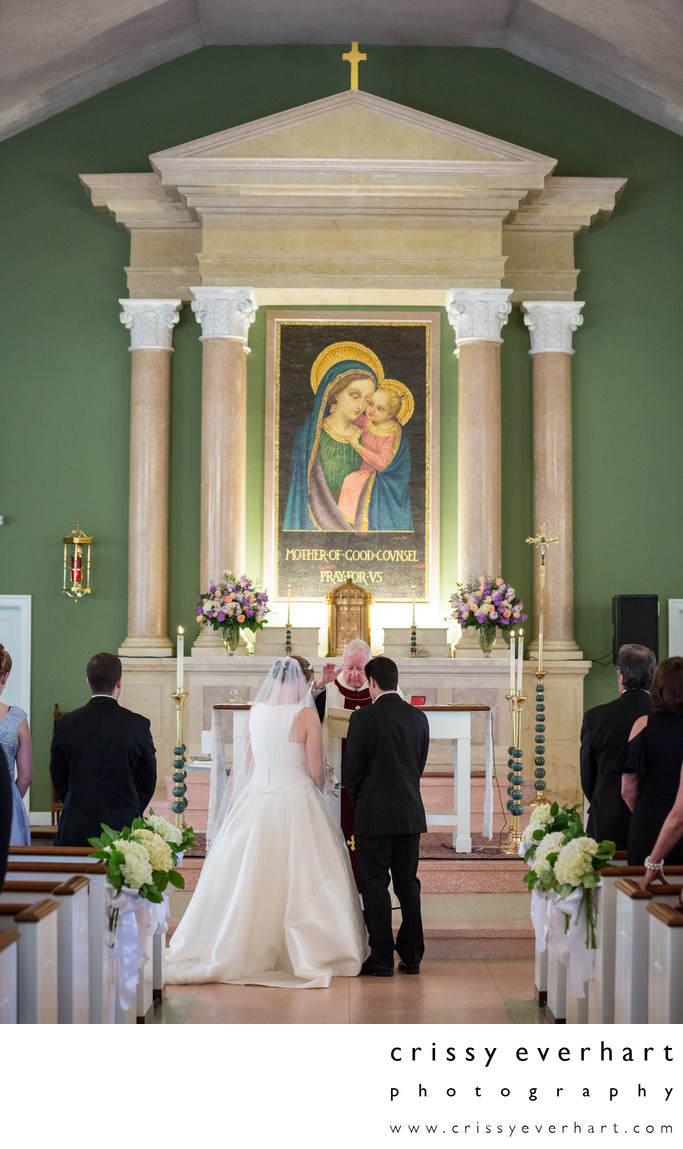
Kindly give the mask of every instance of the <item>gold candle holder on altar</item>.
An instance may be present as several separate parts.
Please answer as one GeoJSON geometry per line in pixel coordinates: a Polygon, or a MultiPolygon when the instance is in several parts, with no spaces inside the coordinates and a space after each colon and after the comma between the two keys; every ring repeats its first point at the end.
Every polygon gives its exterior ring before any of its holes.
{"type": "Polygon", "coordinates": [[[510,740],[508,766],[508,780],[510,784],[508,790],[509,799],[507,805],[511,818],[510,828],[507,837],[501,844],[501,850],[507,854],[517,854],[522,834],[520,827],[520,819],[524,809],[522,802],[523,794],[523,774],[521,740],[523,706],[527,699],[520,691],[514,691],[506,695],[510,712],[510,740]]]}
{"type": "Polygon", "coordinates": [[[186,762],[185,755],[186,747],[183,740],[184,712],[185,701],[190,693],[179,687],[172,695],[176,709],[176,744],[173,751],[174,757],[173,765],[174,771],[172,777],[174,785],[172,791],[174,800],[171,807],[174,814],[176,828],[181,829],[185,828],[185,820],[184,813],[188,803],[186,796],[187,789],[186,780],[186,762]]]}

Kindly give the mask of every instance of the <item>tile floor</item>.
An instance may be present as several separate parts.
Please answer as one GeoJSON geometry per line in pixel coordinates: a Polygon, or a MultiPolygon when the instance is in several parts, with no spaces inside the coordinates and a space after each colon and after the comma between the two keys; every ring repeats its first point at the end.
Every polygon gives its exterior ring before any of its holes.
{"type": "MultiPolygon", "coordinates": [[[[255,986],[204,985],[167,986],[163,1003],[155,1010],[155,1024],[262,1024],[398,1024],[487,1024],[545,1024],[545,1013],[537,1007],[534,998],[534,960],[515,961],[493,960],[424,960],[419,978],[396,973],[393,979],[355,978],[334,978],[328,990],[286,990],[255,986]]],[[[525,895],[426,895],[422,898],[424,923],[459,919],[479,920],[498,916],[528,921],[528,900],[525,895]]],[[[174,892],[171,896],[171,918],[181,917],[190,895],[174,892]]]]}

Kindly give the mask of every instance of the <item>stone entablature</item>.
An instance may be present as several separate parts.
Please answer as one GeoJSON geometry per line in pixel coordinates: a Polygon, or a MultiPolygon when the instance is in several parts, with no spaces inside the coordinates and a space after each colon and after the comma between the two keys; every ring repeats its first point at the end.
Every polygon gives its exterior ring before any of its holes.
{"type": "Polygon", "coordinates": [[[80,176],[98,210],[109,210],[131,232],[131,259],[127,272],[130,297],[178,297],[189,302],[192,286],[256,285],[260,304],[402,304],[442,306],[444,292],[451,287],[509,288],[512,300],[572,300],[578,272],[574,265],[574,236],[611,212],[625,180],[552,177],[556,160],[360,91],[349,91],[152,155],[153,173],[80,176]]]}

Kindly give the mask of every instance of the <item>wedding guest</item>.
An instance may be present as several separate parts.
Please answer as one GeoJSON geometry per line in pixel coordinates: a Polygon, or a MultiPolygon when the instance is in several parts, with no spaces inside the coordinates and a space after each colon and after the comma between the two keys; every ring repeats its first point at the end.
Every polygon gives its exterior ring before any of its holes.
{"type": "Polygon", "coordinates": [[[120,658],[104,652],[91,657],[85,672],[92,696],[87,705],[56,718],[50,756],[50,772],[55,790],[64,805],[54,845],[87,846],[89,838],[99,836],[102,822],[116,830],[128,825],[143,812],[153,796],[156,784],[156,755],[148,719],[120,706],[117,700],[121,692],[122,670],[120,658]]]}
{"type": "MultiPolygon", "coordinates": [[[[632,729],[622,777],[622,796],[632,812],[627,845],[628,865],[642,865],[653,841],[660,832],[676,800],[683,757],[683,657],[677,656],[662,660],[656,668],[651,685],[652,713],[637,720],[632,729]]],[[[671,847],[663,859],[668,864],[683,864],[683,840],[671,847]]]]}
{"type": "Polygon", "coordinates": [[[0,744],[0,890],[2,887],[6,871],[6,867],[10,842],[10,833],[12,821],[12,785],[5,755],[0,744]]]}
{"type": "Polygon", "coordinates": [[[352,713],[343,763],[343,776],[355,814],[353,832],[371,954],[361,967],[361,974],[388,977],[394,974],[394,948],[399,956],[399,970],[407,974],[419,974],[424,948],[418,869],[420,834],[426,831],[426,819],[420,791],[420,779],[426,763],[429,744],[429,729],[426,715],[403,700],[398,693],[398,668],[391,659],[376,656],[364,667],[373,705],[352,713]],[[402,920],[394,946],[389,885],[390,877],[400,905],[402,920]]]}
{"type": "MultiPolygon", "coordinates": [[[[682,766],[677,794],[673,806],[663,824],[658,837],[649,855],[645,858],[644,863],[647,872],[641,881],[642,888],[647,888],[653,881],[658,880],[666,883],[667,879],[663,876],[663,867],[665,859],[675,845],[683,839],[683,768],[682,766]]],[[[683,891],[679,898],[679,905],[683,907],[683,891]]]]}
{"type": "Polygon", "coordinates": [[[586,829],[588,835],[599,841],[606,839],[614,841],[617,849],[626,850],[631,812],[621,796],[621,772],[614,769],[615,765],[626,746],[632,726],[637,719],[649,713],[651,703],[649,689],[656,662],[655,654],[647,647],[628,643],[620,648],[617,658],[619,698],[588,710],[584,716],[581,732],[580,767],[582,791],[590,804],[586,829]]]}
{"type": "MultiPolygon", "coordinates": [[[[10,838],[10,845],[30,845],[30,826],[23,799],[31,783],[33,770],[31,736],[26,712],[18,706],[6,705],[0,701],[0,744],[4,750],[10,779],[12,783],[11,797],[12,815],[10,838]]],[[[0,697],[4,691],[12,666],[12,660],[7,650],[0,643],[0,697]]]]}

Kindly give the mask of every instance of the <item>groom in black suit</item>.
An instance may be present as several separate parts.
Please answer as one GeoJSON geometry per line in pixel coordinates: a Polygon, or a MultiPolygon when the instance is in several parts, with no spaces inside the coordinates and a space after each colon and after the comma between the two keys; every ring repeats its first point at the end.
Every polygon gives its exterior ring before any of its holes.
{"type": "Polygon", "coordinates": [[[133,819],[140,816],[153,796],[156,784],[156,757],[149,720],[120,706],[117,700],[121,691],[122,666],[119,657],[101,652],[89,660],[86,673],[92,696],[86,705],[56,719],[51,749],[50,772],[54,788],[64,807],[54,841],[55,846],[88,846],[88,838],[100,836],[102,822],[117,830],[130,825],[133,819]]]}
{"type": "Polygon", "coordinates": [[[426,763],[429,743],[428,721],[424,713],[405,702],[398,694],[398,668],[391,659],[376,656],[364,667],[374,705],[353,711],[341,770],[355,813],[353,832],[371,954],[364,963],[360,974],[393,977],[395,947],[399,956],[399,971],[418,975],[424,950],[419,881],[417,876],[420,834],[427,829],[419,782],[426,763]],[[389,888],[390,874],[401,909],[402,921],[394,946],[389,888]]]}

